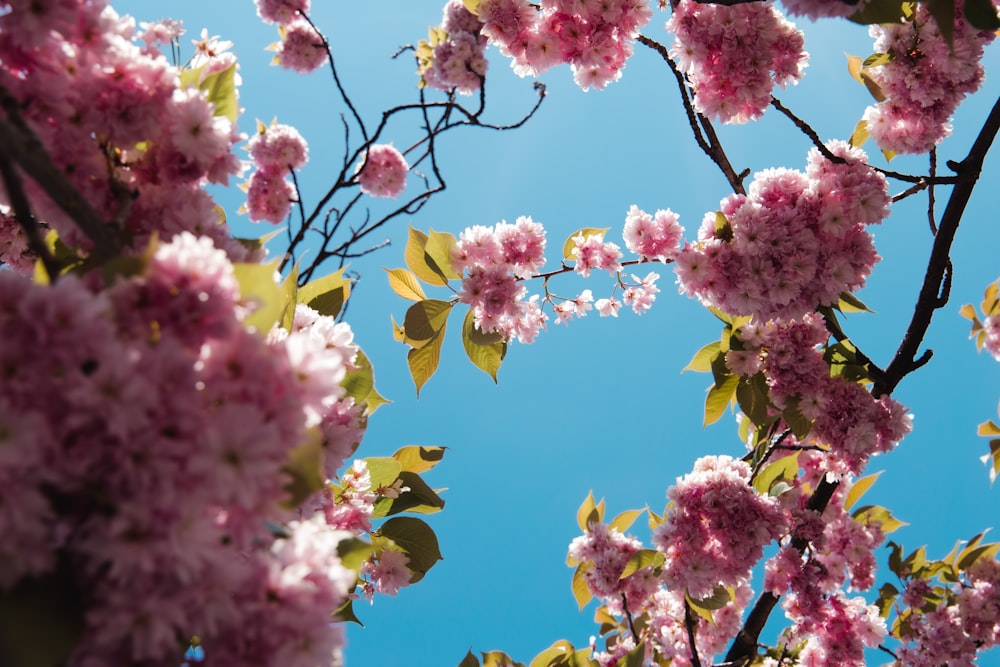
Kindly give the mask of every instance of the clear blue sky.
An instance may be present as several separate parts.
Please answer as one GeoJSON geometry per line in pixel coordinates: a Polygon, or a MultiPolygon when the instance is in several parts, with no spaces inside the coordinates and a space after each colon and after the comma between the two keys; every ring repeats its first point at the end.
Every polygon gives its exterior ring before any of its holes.
{"type": "MultiPolygon", "coordinates": [[[[347,664],[415,667],[456,665],[468,650],[502,649],[524,663],[558,638],[583,646],[596,631],[592,607],[578,613],[565,560],[567,543],[578,533],[574,512],[589,490],[607,499],[610,514],[646,505],[661,512],[667,487],[701,455],[744,453],[731,417],[703,430],[702,405],[709,376],[679,372],[698,348],[719,335],[717,321],[698,304],[676,294],[670,268],[660,267],[662,292],[652,311],[641,318],[625,311],[616,321],[591,317],[548,329],[533,346],[512,345],[497,385],[466,361],[454,323],[439,370],[417,400],[406,369],[405,348],[392,340],[389,315],[400,321],[408,303],[390,293],[381,266],[402,267],[407,221],[400,219],[389,232],[393,246],[351,265],[363,275],[347,317],[375,366],[378,388],[395,402],[375,414],[359,455],[387,455],[406,443],[448,446],[446,460],[427,477],[434,487],[447,487],[445,511],[430,518],[445,558],[420,584],[356,609],[367,627],[348,629],[347,664]]],[[[620,228],[631,203],[648,210],[672,207],[692,237],[705,211],[714,210],[728,187],[690,138],[670,72],[654,53],[639,45],[621,80],[604,91],[579,92],[565,66],[544,74],[550,97],[525,129],[502,134],[460,129],[441,140],[439,159],[449,187],[409,223],[457,233],[466,227],[529,215],[549,228],[549,263],[555,266],[564,237],[581,226],[620,228]]],[[[890,508],[909,525],[891,536],[911,548],[927,543],[931,557],[943,557],[956,540],[1000,524],[1000,496],[979,460],[987,441],[974,433],[977,423],[997,416],[1000,364],[976,353],[958,307],[981,299],[984,286],[998,278],[995,191],[1000,179],[1000,146],[990,159],[957,237],[952,303],[937,315],[926,342],[936,353],[930,365],[905,380],[894,395],[915,414],[915,430],[894,453],[874,459],[869,471],[886,470],[867,498],[890,508]]],[[[269,65],[276,30],[259,22],[249,1],[152,3],[133,0],[115,5],[143,21],[169,15],[183,19],[193,39],[202,27],[235,42],[242,78],[243,131],[252,132],[255,118],[295,125],[310,143],[311,159],[300,180],[307,206],[324,193],[343,153],[339,103],[326,69],[304,78],[269,65]]],[[[417,99],[412,59],[389,60],[398,46],[418,41],[441,18],[438,0],[378,2],[316,2],[315,20],[332,43],[344,83],[365,120],[374,125],[381,109],[417,99]]],[[[874,231],[882,259],[861,296],[877,314],[851,316],[844,327],[857,344],[881,366],[891,357],[908,322],[931,243],[923,199],[913,198],[874,231]]],[[[872,48],[865,28],[840,22],[800,23],[812,60],[802,83],[777,95],[826,138],[847,138],[870,98],[848,75],[844,51],[866,57],[872,48]]],[[[760,123],[720,130],[736,168],[804,167],[807,140],[772,110],[760,123]]],[[[533,103],[531,81],[519,80],[493,48],[488,79],[490,117],[496,122],[512,121],[533,103]]],[[[961,159],[1000,88],[1000,77],[989,71],[984,89],[957,112],[954,138],[944,145],[940,159],[961,159]]],[[[233,224],[242,235],[261,235],[271,228],[251,226],[237,214],[242,194],[234,189],[218,195],[233,224]]],[[[573,278],[552,285],[567,296],[589,286],[598,299],[612,287],[605,274],[584,283],[573,278]]],[[[664,42],[666,14],[657,12],[643,33],[664,42]]],[[[419,119],[399,124],[397,146],[405,146],[419,119]]],[[[918,171],[923,162],[898,159],[891,168],[918,171]]],[[[987,70],[1000,66],[996,45],[987,53],[987,70]]],[[[1000,665],[995,653],[980,664],[1000,665]]]]}

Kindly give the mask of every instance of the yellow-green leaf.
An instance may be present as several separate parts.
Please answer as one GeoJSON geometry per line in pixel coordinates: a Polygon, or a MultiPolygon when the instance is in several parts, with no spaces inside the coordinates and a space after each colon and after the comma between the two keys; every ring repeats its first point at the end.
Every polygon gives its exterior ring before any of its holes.
{"type": "Polygon", "coordinates": [[[415,583],[420,580],[433,565],[442,558],[436,536],[428,524],[422,520],[414,517],[395,517],[385,522],[377,532],[380,536],[389,538],[408,555],[409,559],[407,566],[412,573],[410,583],[415,583]]]}
{"type": "Polygon", "coordinates": [[[661,567],[665,562],[665,555],[657,549],[641,549],[632,555],[620,575],[619,579],[624,579],[632,575],[642,569],[649,567],[656,568],[661,567]]]}
{"type": "Polygon", "coordinates": [[[577,516],[578,526],[583,531],[588,531],[587,519],[590,514],[596,507],[593,492],[589,491],[587,497],[578,509],[577,516]]]}
{"type": "Polygon", "coordinates": [[[416,473],[426,472],[438,464],[443,458],[446,448],[438,446],[414,446],[401,447],[392,456],[399,461],[404,471],[416,473]]]}
{"type": "Polygon", "coordinates": [[[860,478],[854,482],[847,494],[844,503],[844,508],[847,512],[854,505],[875,482],[882,473],[882,471],[860,478]]]}
{"type": "Polygon", "coordinates": [[[867,122],[865,119],[860,119],[856,125],[850,137],[849,142],[852,147],[860,147],[864,145],[870,136],[868,129],[867,122]]]}
{"type": "Polygon", "coordinates": [[[498,371],[507,351],[507,343],[501,340],[493,343],[483,344],[476,342],[477,332],[479,337],[484,336],[475,326],[472,310],[468,311],[463,324],[462,336],[463,346],[468,357],[473,364],[488,374],[496,383],[498,371]]]}
{"type": "Polygon", "coordinates": [[[390,269],[383,267],[387,273],[390,286],[396,294],[406,299],[414,301],[420,301],[427,298],[415,274],[406,269],[390,269]]]}
{"type": "Polygon", "coordinates": [[[692,358],[688,364],[681,371],[710,372],[712,362],[718,355],[721,351],[721,345],[720,341],[714,341],[702,347],[692,358]]]}
{"type": "Polygon", "coordinates": [[[427,343],[436,337],[444,329],[453,304],[445,301],[431,299],[427,299],[413,304],[407,311],[404,319],[403,328],[406,342],[416,347],[422,347],[422,343],[427,343]]]}
{"type": "Polygon", "coordinates": [[[573,645],[565,640],[559,640],[554,643],[547,649],[536,655],[529,664],[529,667],[560,667],[567,664],[575,649],[573,645]]]}
{"type": "Polygon", "coordinates": [[[769,494],[773,485],[780,480],[790,481],[794,480],[798,474],[799,468],[798,460],[799,452],[795,452],[789,455],[784,456],[765,465],[757,474],[753,481],[753,487],[762,495],[769,494]]]}
{"type": "Polygon", "coordinates": [[[853,518],[857,521],[866,525],[876,522],[880,525],[881,531],[886,534],[893,532],[898,529],[909,524],[901,521],[895,518],[888,509],[880,506],[864,506],[852,513],[853,518]]]}
{"type": "Polygon", "coordinates": [[[289,452],[285,463],[282,467],[282,472],[288,475],[289,479],[284,488],[288,497],[283,504],[289,509],[297,507],[315,492],[323,488],[324,484],[323,467],[323,439],[318,429],[314,427],[307,431],[305,440],[289,452]]]}
{"type": "Polygon", "coordinates": [[[426,249],[428,241],[428,235],[421,231],[410,227],[408,240],[404,255],[406,265],[419,279],[431,285],[442,286],[447,284],[448,280],[429,264],[426,249]]]}
{"type": "Polygon", "coordinates": [[[646,511],[644,507],[643,509],[628,510],[618,515],[609,523],[609,527],[618,530],[618,532],[624,534],[641,514],[646,511]]]}
{"type": "Polygon", "coordinates": [[[574,572],[572,579],[572,591],[575,599],[578,605],[581,610],[588,604],[593,597],[593,595],[586,582],[585,575],[586,571],[592,566],[591,562],[579,564],[574,572]]]}
{"type": "Polygon", "coordinates": [[[299,289],[297,298],[298,302],[306,305],[323,315],[334,317],[338,315],[343,305],[349,297],[351,280],[344,275],[345,266],[332,274],[312,281],[299,289]]]}
{"type": "Polygon", "coordinates": [[[434,231],[431,227],[428,233],[428,237],[425,247],[425,253],[430,260],[429,265],[434,268],[447,279],[461,279],[461,274],[455,271],[452,265],[452,252],[457,243],[456,239],[451,233],[434,231]]]}
{"type": "Polygon", "coordinates": [[[862,61],[860,57],[845,53],[848,63],[848,70],[851,76],[859,83],[864,83],[861,77],[862,61]]]}
{"type": "Polygon", "coordinates": [[[255,327],[260,333],[267,334],[275,323],[279,323],[283,312],[282,295],[281,289],[275,279],[277,260],[266,264],[246,263],[234,263],[233,268],[235,277],[239,285],[243,302],[255,308],[244,321],[247,325],[255,327]]]}
{"type": "Polygon", "coordinates": [[[418,398],[422,387],[436,371],[440,360],[440,352],[446,329],[443,325],[438,333],[422,347],[412,349],[408,352],[407,360],[411,376],[415,384],[418,398]]]}
{"type": "Polygon", "coordinates": [[[719,420],[725,412],[727,408],[734,399],[737,387],[739,383],[739,376],[734,375],[730,375],[725,378],[721,385],[715,386],[709,389],[705,403],[705,409],[704,426],[707,426],[719,420]]]}
{"type": "Polygon", "coordinates": [[[239,115],[239,107],[235,82],[236,64],[235,62],[227,68],[210,74],[204,77],[198,85],[200,89],[206,92],[208,101],[215,105],[214,115],[223,116],[235,123],[239,115]]]}

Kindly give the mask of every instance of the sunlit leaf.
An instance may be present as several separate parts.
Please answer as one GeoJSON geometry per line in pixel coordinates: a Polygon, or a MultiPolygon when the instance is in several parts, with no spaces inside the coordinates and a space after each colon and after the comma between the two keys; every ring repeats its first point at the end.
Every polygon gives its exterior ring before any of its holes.
{"type": "Polygon", "coordinates": [[[878,523],[882,532],[886,534],[893,532],[898,529],[909,524],[896,519],[887,508],[872,505],[862,507],[855,511],[852,515],[855,520],[866,525],[874,523],[878,523]]]}
{"type": "Polygon", "coordinates": [[[620,533],[624,534],[641,514],[646,511],[644,509],[628,510],[616,516],[609,524],[609,528],[614,528],[620,533]]]}
{"type": "Polygon", "coordinates": [[[426,299],[413,304],[407,311],[404,319],[403,330],[407,342],[413,345],[432,340],[444,329],[453,304],[448,302],[434,299],[426,299]]]}
{"type": "Polygon", "coordinates": [[[308,306],[322,315],[336,317],[350,295],[350,289],[351,279],[344,277],[345,266],[334,273],[312,281],[299,289],[297,298],[298,302],[308,306]]]}
{"type": "Polygon", "coordinates": [[[596,506],[592,490],[590,491],[587,497],[579,507],[577,513],[577,519],[579,528],[583,531],[589,530],[587,519],[596,506]]]}
{"type": "Polygon", "coordinates": [[[422,347],[412,349],[408,352],[407,359],[409,370],[415,384],[418,398],[421,389],[424,385],[436,371],[440,360],[440,353],[445,333],[446,327],[442,326],[438,333],[422,347]]]}
{"type": "Polygon", "coordinates": [[[797,477],[799,470],[798,457],[800,452],[795,452],[789,455],[784,456],[765,465],[753,480],[753,487],[759,494],[769,494],[773,485],[780,480],[791,481],[797,477]]]}
{"type": "Polygon", "coordinates": [[[864,83],[861,77],[862,59],[858,56],[845,53],[848,63],[848,70],[851,76],[859,83],[864,83]]]}
{"type": "Polygon", "coordinates": [[[471,310],[467,312],[464,322],[462,334],[463,346],[468,357],[473,364],[488,374],[497,383],[497,373],[506,354],[507,343],[502,340],[487,344],[482,344],[475,342],[477,330],[474,323],[474,317],[471,310]]]}
{"type": "Polygon", "coordinates": [[[237,64],[235,62],[222,70],[216,71],[204,77],[198,85],[199,89],[206,92],[208,101],[215,106],[214,115],[223,116],[235,123],[239,115],[239,106],[235,81],[237,64]]]}
{"type": "Polygon", "coordinates": [[[446,448],[435,446],[406,446],[397,450],[392,456],[400,462],[403,470],[415,473],[421,473],[431,469],[435,466],[443,459],[446,448]]]}
{"type": "Polygon", "coordinates": [[[409,231],[409,237],[404,254],[406,265],[420,280],[432,285],[443,286],[447,284],[447,279],[430,265],[426,251],[428,235],[410,226],[409,231]]]}
{"type": "Polygon", "coordinates": [[[480,667],[480,663],[477,657],[470,650],[467,654],[459,664],[458,667],[480,667]]]}
{"type": "Polygon", "coordinates": [[[452,267],[452,253],[458,241],[452,234],[445,232],[439,232],[429,229],[427,242],[425,246],[425,254],[429,260],[428,265],[446,279],[458,279],[462,276],[452,267]]]}
{"type": "Polygon", "coordinates": [[[572,579],[572,591],[575,599],[578,605],[581,610],[588,604],[593,597],[592,593],[586,582],[585,575],[586,572],[593,564],[588,562],[579,565],[574,572],[572,579]]]}
{"type": "Polygon", "coordinates": [[[715,386],[709,389],[705,403],[704,427],[717,421],[721,418],[732,401],[735,395],[739,382],[739,376],[733,375],[729,375],[721,385],[715,386]]]}
{"type": "Polygon", "coordinates": [[[421,477],[415,473],[404,471],[399,474],[398,478],[404,488],[410,489],[400,493],[392,502],[387,514],[391,516],[402,512],[411,512],[423,514],[431,514],[442,510],[446,503],[435,490],[431,489],[421,477]]]}
{"type": "Polygon", "coordinates": [[[689,363],[681,371],[710,372],[712,362],[721,352],[720,341],[714,341],[704,346],[694,355],[689,363]]]}
{"type": "Polygon", "coordinates": [[[882,471],[857,479],[848,492],[844,502],[844,509],[849,511],[853,506],[871,487],[882,473],[882,471]]]}
{"type": "Polygon", "coordinates": [[[346,568],[358,573],[363,563],[367,561],[376,549],[370,543],[355,537],[348,538],[342,538],[337,545],[337,553],[342,565],[346,568]]]}
{"type": "Polygon", "coordinates": [[[325,480],[323,474],[323,439],[318,429],[314,427],[308,431],[305,440],[289,452],[285,463],[282,467],[282,471],[290,478],[284,487],[287,497],[283,504],[288,508],[293,508],[297,507],[314,493],[323,488],[325,480]]]}
{"type": "Polygon", "coordinates": [[[254,307],[253,312],[243,320],[247,325],[255,327],[260,333],[267,334],[275,323],[279,323],[284,309],[281,300],[282,293],[279,285],[275,280],[277,261],[265,264],[247,263],[233,263],[234,275],[240,287],[240,291],[243,302],[254,307]]]}
{"type": "Polygon", "coordinates": [[[396,294],[406,299],[414,301],[420,301],[427,298],[415,274],[406,269],[392,269],[384,268],[387,273],[390,286],[396,294]]]}
{"type": "Polygon", "coordinates": [[[650,567],[655,568],[661,567],[665,562],[665,556],[663,552],[655,549],[641,549],[632,555],[627,563],[620,576],[619,579],[624,579],[644,568],[650,567]]]}
{"type": "Polygon", "coordinates": [[[640,642],[624,656],[615,663],[615,667],[643,667],[645,658],[645,641],[640,642]]]}
{"type": "Polygon", "coordinates": [[[867,122],[865,119],[860,119],[856,125],[855,128],[850,137],[849,142],[852,147],[860,147],[864,145],[870,136],[868,129],[867,122]]]}

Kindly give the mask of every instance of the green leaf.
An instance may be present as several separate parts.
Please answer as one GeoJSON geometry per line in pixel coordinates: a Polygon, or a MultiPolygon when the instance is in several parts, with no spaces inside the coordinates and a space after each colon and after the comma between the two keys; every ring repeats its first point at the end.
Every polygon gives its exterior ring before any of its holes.
{"type": "Polygon", "coordinates": [[[440,352],[445,333],[446,327],[442,326],[441,330],[426,344],[419,348],[411,349],[407,355],[408,366],[416,387],[417,397],[424,385],[436,371],[440,360],[440,352]]]}
{"type": "Polygon", "coordinates": [[[283,487],[289,498],[282,504],[289,509],[298,507],[310,496],[324,487],[325,481],[323,473],[323,438],[317,427],[313,427],[307,431],[305,440],[289,452],[286,462],[282,467],[282,471],[289,476],[290,481],[283,487]]]}
{"type": "Polygon", "coordinates": [[[798,400],[792,400],[787,402],[786,407],[781,414],[786,423],[792,430],[797,439],[801,440],[807,436],[811,429],[812,425],[812,421],[805,417],[798,408],[798,400]]]}
{"type": "Polygon", "coordinates": [[[489,375],[497,383],[497,374],[507,350],[507,343],[502,340],[487,344],[476,343],[477,332],[480,339],[484,336],[475,326],[471,309],[466,315],[463,325],[462,336],[463,346],[468,357],[474,365],[489,375]]]}
{"type": "Polygon", "coordinates": [[[341,622],[352,622],[364,628],[364,625],[356,615],[353,608],[353,599],[347,599],[332,615],[335,620],[341,622]]]}
{"type": "Polygon", "coordinates": [[[524,667],[523,663],[516,663],[510,656],[503,652],[499,651],[482,652],[483,662],[483,667],[524,667]]]}
{"type": "Polygon", "coordinates": [[[298,302],[307,305],[322,315],[333,317],[337,316],[350,294],[350,279],[344,277],[345,266],[333,274],[314,280],[300,288],[297,296],[298,302]]]}
{"type": "Polygon", "coordinates": [[[355,537],[341,539],[337,546],[337,553],[344,567],[353,571],[356,573],[360,572],[361,567],[371,556],[375,550],[373,545],[365,541],[355,537]]]}
{"type": "Polygon", "coordinates": [[[757,373],[749,378],[739,378],[736,394],[737,401],[744,414],[755,424],[761,425],[770,418],[770,402],[768,394],[768,388],[763,373],[757,373]]]}
{"type": "Polygon", "coordinates": [[[579,565],[575,570],[573,575],[571,584],[574,597],[581,611],[587,605],[594,596],[586,582],[585,575],[586,571],[592,566],[592,563],[586,562],[579,565]]]}
{"type": "Polygon", "coordinates": [[[890,583],[885,583],[879,590],[879,597],[875,604],[878,609],[882,618],[888,618],[893,606],[895,600],[899,593],[898,589],[890,583]]]}
{"type": "Polygon", "coordinates": [[[422,347],[421,343],[425,344],[435,338],[444,329],[453,305],[449,302],[433,299],[427,299],[414,304],[407,310],[404,320],[403,326],[406,342],[415,347],[422,347]]]}
{"type": "Polygon", "coordinates": [[[427,298],[415,274],[406,269],[390,269],[383,267],[387,273],[390,286],[396,294],[406,299],[414,301],[420,301],[427,298]]]}
{"type": "Polygon", "coordinates": [[[406,265],[419,279],[431,285],[442,286],[447,284],[447,278],[440,273],[440,269],[436,265],[432,267],[429,261],[429,256],[426,251],[428,235],[410,226],[408,242],[404,254],[406,265]]]}
{"type": "Polygon", "coordinates": [[[372,490],[377,491],[382,488],[390,487],[396,480],[402,470],[402,465],[398,460],[392,457],[373,457],[363,459],[367,467],[370,477],[372,490]]]}
{"type": "Polygon", "coordinates": [[[432,529],[423,520],[413,517],[395,517],[385,522],[377,532],[380,536],[389,538],[409,556],[408,568],[413,572],[410,583],[415,583],[424,577],[426,573],[437,561],[442,560],[437,539],[432,529]]]}
{"type": "Polygon", "coordinates": [[[841,292],[837,306],[837,309],[843,312],[875,312],[870,309],[858,298],[849,292],[841,292]]]}
{"type": "Polygon", "coordinates": [[[727,242],[732,240],[733,234],[731,226],[729,221],[721,211],[716,211],[715,216],[714,234],[716,238],[727,242]]]}
{"type": "Polygon", "coordinates": [[[388,401],[379,395],[374,386],[374,372],[370,361],[361,349],[358,349],[354,362],[354,367],[348,370],[341,385],[357,405],[366,405],[365,415],[371,415],[379,407],[388,401]]]}
{"type": "Polygon", "coordinates": [[[632,555],[623,570],[619,577],[620,581],[646,567],[659,568],[665,563],[665,555],[661,551],[654,549],[641,549],[632,555]]]}
{"type": "Polygon", "coordinates": [[[735,395],[737,387],[739,383],[739,377],[735,375],[730,375],[725,378],[721,385],[713,386],[708,392],[705,403],[705,409],[704,426],[707,426],[717,421],[722,417],[735,395]]]}
{"type": "Polygon", "coordinates": [[[860,72],[862,68],[862,59],[858,56],[845,53],[848,63],[848,70],[851,76],[859,83],[863,83],[860,72]]]}
{"type": "Polygon", "coordinates": [[[644,507],[643,509],[628,510],[616,516],[609,524],[609,528],[614,528],[620,533],[624,534],[641,514],[646,511],[644,507]]]}
{"type": "Polygon", "coordinates": [[[208,101],[215,105],[214,116],[223,116],[235,123],[239,115],[239,106],[235,82],[236,62],[225,69],[210,74],[204,77],[198,85],[199,89],[206,92],[208,101]]]}
{"type": "Polygon", "coordinates": [[[957,566],[960,571],[965,571],[972,567],[976,562],[982,558],[994,559],[1000,551],[1000,543],[992,543],[976,547],[973,549],[966,549],[960,554],[957,566]]]}
{"type": "Polygon", "coordinates": [[[997,10],[992,0],[965,0],[963,7],[964,14],[970,25],[980,30],[987,31],[993,31],[1000,30],[1000,19],[997,14],[997,10]]]}
{"type": "Polygon", "coordinates": [[[439,463],[443,458],[446,448],[435,446],[427,447],[426,446],[406,446],[397,450],[392,456],[401,462],[403,472],[421,473],[431,469],[439,463]]]}
{"type": "Polygon", "coordinates": [[[430,488],[420,476],[413,472],[401,471],[398,477],[404,487],[408,487],[410,491],[404,491],[396,498],[392,500],[391,507],[387,513],[391,516],[405,511],[426,514],[436,513],[445,507],[445,502],[434,490],[430,488]]]}
{"type": "Polygon", "coordinates": [[[851,508],[875,482],[882,473],[882,471],[860,478],[854,482],[847,494],[844,503],[844,510],[848,512],[851,508]]]}
{"type": "Polygon", "coordinates": [[[578,509],[577,518],[579,528],[583,531],[589,531],[587,520],[591,513],[596,508],[594,497],[592,491],[589,491],[587,497],[578,509]]]}
{"type": "Polygon", "coordinates": [[[425,250],[426,258],[430,267],[446,279],[458,279],[462,277],[460,273],[456,272],[452,265],[452,253],[458,241],[452,234],[445,232],[439,232],[429,229],[425,250]]]}
{"type": "Polygon", "coordinates": [[[234,275],[240,287],[241,296],[244,303],[253,305],[255,309],[243,322],[266,335],[275,323],[279,323],[284,310],[281,300],[282,292],[275,278],[277,260],[266,264],[246,263],[233,263],[234,275]]]}
{"type": "Polygon", "coordinates": [[[798,457],[800,452],[794,452],[771,462],[764,466],[757,474],[753,481],[753,487],[760,495],[769,494],[775,483],[784,480],[790,482],[797,477],[799,470],[798,457]]]}
{"type": "Polygon", "coordinates": [[[588,236],[598,236],[603,239],[604,235],[610,230],[610,227],[600,228],[584,227],[573,232],[564,243],[563,248],[563,258],[567,260],[575,260],[576,258],[573,254],[573,250],[576,246],[576,238],[582,235],[585,241],[588,236]]]}
{"type": "Polygon", "coordinates": [[[895,518],[888,509],[878,506],[869,505],[860,508],[851,514],[856,521],[867,525],[876,522],[880,525],[880,529],[884,534],[888,534],[900,528],[909,524],[901,521],[895,518]]]}
{"type": "Polygon", "coordinates": [[[554,643],[547,649],[536,655],[529,664],[529,667],[562,667],[569,664],[572,656],[575,650],[573,645],[565,640],[559,640],[554,643]]]}
{"type": "Polygon", "coordinates": [[[78,586],[65,565],[61,564],[55,570],[37,578],[23,577],[11,589],[0,592],[0,645],[4,649],[4,665],[39,667],[55,667],[67,664],[84,631],[84,605],[75,593],[78,586]]]}
{"type": "Polygon", "coordinates": [[[721,346],[720,341],[714,341],[702,347],[692,358],[688,364],[681,371],[710,372],[712,367],[712,362],[721,352],[721,346]]]}
{"type": "Polygon", "coordinates": [[[281,284],[280,291],[280,300],[282,312],[279,323],[281,327],[287,331],[291,331],[294,321],[296,299],[298,288],[297,284],[298,278],[298,267],[297,265],[292,268],[289,274],[281,284]]]}
{"type": "Polygon", "coordinates": [[[699,599],[695,599],[688,595],[685,596],[689,604],[698,608],[712,611],[720,609],[730,603],[732,596],[731,592],[725,587],[721,586],[717,586],[711,595],[707,597],[699,599]]]}
{"type": "Polygon", "coordinates": [[[892,53],[873,53],[864,60],[862,64],[862,68],[871,68],[883,65],[893,61],[895,59],[892,53]]]}

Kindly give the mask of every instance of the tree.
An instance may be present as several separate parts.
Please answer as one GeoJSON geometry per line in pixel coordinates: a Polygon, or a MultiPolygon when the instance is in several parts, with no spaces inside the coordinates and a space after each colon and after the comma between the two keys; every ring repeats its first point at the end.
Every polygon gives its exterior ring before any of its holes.
{"type": "MultiPolygon", "coordinates": [[[[861,364],[853,363],[857,361],[856,359],[843,359],[844,363],[843,363],[839,365],[844,365],[845,369],[852,366],[857,366],[861,364]]],[[[832,353],[830,354],[843,354],[845,351],[849,353],[851,352],[851,350],[842,346],[836,350],[832,353]]],[[[584,236],[581,240],[581,243],[577,244],[579,245],[584,245],[588,243],[587,239],[585,234],[584,236]]],[[[719,230],[716,230],[725,233],[725,223],[722,223],[719,230]]],[[[862,350],[864,350],[870,354],[872,353],[867,351],[871,348],[869,348],[865,346],[860,346],[862,350]]],[[[731,181],[732,175],[735,174],[735,170],[730,170],[734,173],[732,174],[727,174],[731,181]]],[[[361,284],[363,290],[366,283],[367,282],[363,281],[362,280],[361,284]]],[[[345,164],[349,162],[351,163],[351,166],[353,166],[353,161],[351,161],[345,160],[345,164]]],[[[693,351],[693,349],[691,350],[686,350],[685,353],[688,354],[693,351]]],[[[517,350],[518,353],[526,353],[525,351],[521,350],[517,350]]],[[[411,332],[409,333],[414,334],[413,328],[411,326],[410,331],[411,332]]],[[[691,608],[695,608],[699,605],[696,604],[691,606],[693,607],[691,608]]],[[[704,206],[701,208],[705,208],[706,209],[711,207],[709,206],[704,206]]],[[[785,480],[789,482],[793,481],[789,478],[785,480]]],[[[805,150],[802,150],[800,154],[804,154],[805,150]]],[[[725,380],[722,380],[722,384],[725,384],[725,380]]],[[[411,339],[415,337],[411,334],[411,339]]],[[[510,378],[505,378],[505,382],[508,379],[510,378]]],[[[496,343],[489,343],[491,345],[496,343]]],[[[743,405],[743,403],[741,400],[741,405],[743,405]]],[[[417,339],[420,340],[426,340],[424,339],[417,339]]],[[[781,477],[779,474],[777,477],[781,477]]],[[[666,486],[664,483],[662,486],[666,486]]],[[[628,73],[626,73],[627,77],[628,73]]],[[[853,122],[852,120],[852,124],[853,126],[853,122]]],[[[801,163],[801,159],[800,157],[800,161],[801,163]]],[[[486,224],[488,223],[484,223],[482,224],[486,224]]],[[[123,272],[125,271],[119,270],[123,272]]],[[[595,287],[595,291],[597,291],[596,289],[595,287]]],[[[353,306],[351,307],[355,307],[357,306],[353,306]]],[[[485,342],[487,341],[483,341],[481,342],[485,342]]],[[[697,215],[697,213],[694,214],[697,215]]],[[[772,488],[774,488],[773,485],[772,488]]],[[[863,359],[862,362],[863,364],[863,359]]],[[[853,372],[855,371],[850,371],[853,372]]],[[[989,555],[988,553],[987,556],[989,555]]]]}

